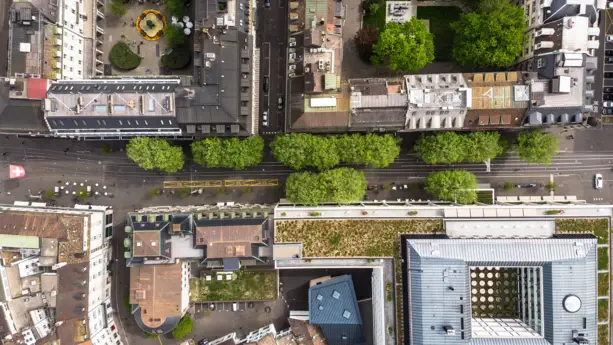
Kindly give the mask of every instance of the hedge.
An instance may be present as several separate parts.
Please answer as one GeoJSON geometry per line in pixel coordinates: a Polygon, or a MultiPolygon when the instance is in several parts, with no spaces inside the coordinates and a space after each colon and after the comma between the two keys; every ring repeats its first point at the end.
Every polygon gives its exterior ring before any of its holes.
{"type": "Polygon", "coordinates": [[[117,42],[112,48],[110,52],[109,57],[110,62],[115,68],[123,70],[132,70],[139,66],[141,61],[141,57],[134,53],[126,43],[122,42],[117,42]]]}

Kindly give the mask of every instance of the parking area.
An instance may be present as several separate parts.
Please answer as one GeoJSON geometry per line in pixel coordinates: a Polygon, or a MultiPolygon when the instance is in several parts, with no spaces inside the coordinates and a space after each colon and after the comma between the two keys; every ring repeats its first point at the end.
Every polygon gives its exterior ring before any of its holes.
{"type": "Polygon", "coordinates": [[[197,340],[204,339],[212,340],[233,332],[237,332],[238,336],[242,337],[251,331],[273,323],[277,330],[286,329],[288,325],[289,310],[286,304],[281,300],[270,302],[237,302],[236,309],[233,302],[205,303],[195,304],[193,308],[194,327],[190,337],[197,340]]]}
{"type": "Polygon", "coordinates": [[[613,9],[608,8],[600,12],[600,28],[603,33],[600,48],[598,52],[599,62],[599,70],[603,72],[597,74],[597,78],[601,80],[596,80],[595,100],[602,99],[602,105],[599,112],[603,115],[602,120],[603,125],[612,124],[611,117],[613,114],[613,19],[613,9]]]}
{"type": "Polygon", "coordinates": [[[260,88],[259,130],[261,134],[272,134],[283,131],[285,125],[284,106],[279,107],[278,100],[280,96],[285,101],[286,82],[285,75],[286,66],[287,24],[287,3],[282,0],[275,0],[265,1],[258,1],[257,17],[258,29],[257,45],[260,49],[260,88]]]}

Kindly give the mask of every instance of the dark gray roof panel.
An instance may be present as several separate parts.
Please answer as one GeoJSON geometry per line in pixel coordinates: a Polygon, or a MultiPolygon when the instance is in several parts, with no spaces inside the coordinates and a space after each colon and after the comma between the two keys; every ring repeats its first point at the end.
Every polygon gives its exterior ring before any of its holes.
{"type": "Polygon", "coordinates": [[[78,81],[60,81],[52,84],[48,90],[48,93],[62,94],[77,93],[132,93],[136,92],[147,93],[172,93],[178,86],[178,81],[164,83],[162,82],[132,81],[126,80],[97,80],[78,81]]]}
{"type": "Polygon", "coordinates": [[[47,119],[48,123],[52,130],[73,129],[80,129],[84,130],[91,129],[131,129],[178,128],[178,123],[174,117],[140,117],[136,118],[132,117],[117,117],[81,116],[61,117],[55,116],[47,119]]]}

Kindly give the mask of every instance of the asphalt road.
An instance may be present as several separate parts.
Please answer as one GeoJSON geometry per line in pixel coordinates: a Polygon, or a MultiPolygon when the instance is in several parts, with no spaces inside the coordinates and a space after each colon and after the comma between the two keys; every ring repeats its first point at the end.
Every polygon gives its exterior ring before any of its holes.
{"type": "MultiPolygon", "coordinates": [[[[174,180],[196,180],[242,178],[284,178],[293,171],[268,157],[258,167],[239,171],[223,169],[207,169],[195,164],[187,164],[183,170],[173,174],[167,174],[144,170],[138,167],[121,152],[104,155],[98,154],[99,144],[91,142],[73,143],[78,147],[73,147],[72,142],[52,139],[10,139],[2,138],[0,144],[3,155],[0,159],[3,167],[13,164],[23,165],[27,171],[28,177],[77,177],[81,176],[95,178],[106,184],[116,184],[120,186],[145,179],[150,182],[174,180]]],[[[582,171],[596,171],[613,176],[610,171],[613,163],[613,151],[601,152],[577,152],[561,153],[554,157],[552,164],[547,166],[526,163],[513,155],[498,157],[492,161],[491,172],[487,173],[484,163],[466,163],[450,165],[427,165],[422,162],[412,153],[403,153],[388,167],[384,169],[363,168],[368,179],[387,178],[426,177],[432,171],[455,169],[471,171],[479,176],[548,174],[552,173],[571,174],[582,171]]]]}
{"type": "Polygon", "coordinates": [[[277,98],[282,96],[285,102],[285,91],[286,87],[285,80],[286,52],[286,45],[288,28],[287,25],[287,5],[285,0],[270,0],[271,8],[265,8],[265,2],[262,0],[257,5],[258,45],[260,49],[260,111],[259,122],[260,133],[276,133],[282,131],[285,125],[285,119],[284,112],[277,109],[277,98]],[[268,125],[263,127],[263,117],[262,115],[264,111],[268,111],[268,125]],[[263,86],[265,76],[269,81],[269,87],[268,92],[265,92],[263,86]]]}

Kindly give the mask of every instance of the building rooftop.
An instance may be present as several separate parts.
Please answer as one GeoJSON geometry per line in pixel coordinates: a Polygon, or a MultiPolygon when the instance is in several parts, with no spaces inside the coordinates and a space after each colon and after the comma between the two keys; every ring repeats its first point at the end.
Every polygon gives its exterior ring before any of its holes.
{"type": "Polygon", "coordinates": [[[60,82],[52,84],[47,93],[47,97],[49,104],[46,114],[47,118],[56,117],[84,116],[103,117],[174,117],[175,113],[174,104],[174,93],[179,81],[165,80],[151,80],[137,81],[115,80],[89,80],[84,81],[64,83],[60,82]]]}
{"type": "Polygon", "coordinates": [[[133,237],[134,244],[133,248],[133,252],[134,256],[158,256],[162,255],[161,250],[161,245],[160,231],[152,230],[154,231],[135,231],[133,237]]]}
{"type": "Polygon", "coordinates": [[[535,37],[534,42],[537,47],[534,54],[542,54],[556,51],[572,53],[575,52],[588,52],[588,50],[598,48],[598,46],[592,46],[592,44],[598,44],[599,40],[589,40],[593,36],[598,36],[600,30],[596,28],[597,33],[590,29],[590,22],[588,17],[578,16],[566,17],[543,25],[540,29],[535,32],[535,37]]]}
{"type": "Polygon", "coordinates": [[[34,99],[21,99],[13,98],[19,92],[27,95],[28,91],[28,87],[25,83],[9,82],[0,81],[0,129],[8,132],[39,133],[47,132],[47,128],[44,122],[44,115],[41,106],[40,100],[34,99]]]}
{"type": "Polygon", "coordinates": [[[224,3],[226,9],[220,12],[218,0],[206,0],[195,3],[195,22],[199,25],[197,29],[203,32],[194,41],[194,68],[193,79],[183,81],[186,90],[178,94],[177,101],[177,117],[181,124],[190,125],[188,132],[204,134],[231,135],[247,135],[252,133],[252,73],[253,37],[250,33],[253,24],[251,7],[248,0],[230,0],[224,3]]]}
{"type": "Polygon", "coordinates": [[[150,333],[158,333],[158,331],[165,333],[173,329],[178,323],[182,315],[181,304],[182,306],[182,297],[181,286],[182,282],[181,269],[182,265],[179,263],[167,265],[145,265],[130,268],[130,304],[138,305],[138,310],[134,312],[139,326],[150,333]]]}
{"type": "Polygon", "coordinates": [[[33,74],[40,78],[42,71],[44,56],[44,27],[45,25],[43,16],[37,8],[29,2],[14,2],[9,12],[9,47],[10,51],[8,76],[28,74],[33,74]]]}
{"type": "Polygon", "coordinates": [[[259,219],[230,219],[226,220],[196,220],[195,246],[206,246],[206,254],[207,258],[221,258],[244,257],[253,255],[252,244],[260,244],[264,242],[264,228],[265,220],[259,219]]]}
{"type": "Polygon", "coordinates": [[[345,275],[338,277],[326,277],[311,281],[309,291],[309,322],[320,327],[329,345],[346,344],[363,344],[364,338],[362,327],[362,321],[353,283],[350,275],[345,275]]]}
{"type": "Polygon", "coordinates": [[[550,238],[546,239],[424,239],[408,238],[405,243],[407,247],[408,303],[410,309],[406,312],[408,323],[406,331],[411,343],[420,344],[430,343],[463,344],[553,344],[570,343],[581,337],[576,333],[584,333],[589,343],[596,343],[596,239],[592,237],[567,239],[550,238]],[[532,297],[523,304],[518,302],[522,295],[532,297]]]}

